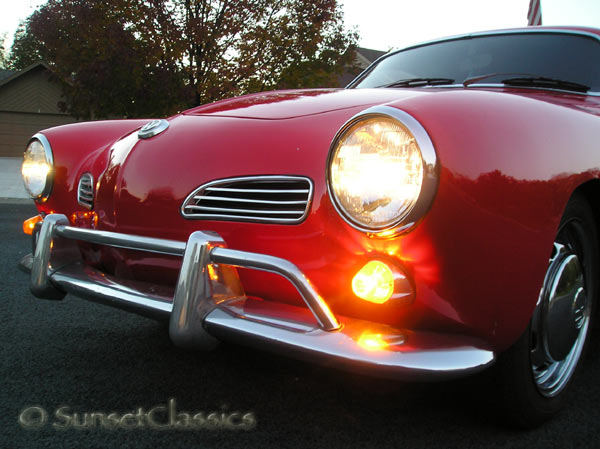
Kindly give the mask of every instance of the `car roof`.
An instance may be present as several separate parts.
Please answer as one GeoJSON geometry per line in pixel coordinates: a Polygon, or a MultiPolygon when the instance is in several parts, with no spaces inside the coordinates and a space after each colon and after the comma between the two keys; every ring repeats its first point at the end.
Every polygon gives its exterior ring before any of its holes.
{"type": "Polygon", "coordinates": [[[419,43],[390,52],[377,59],[382,59],[393,54],[401,52],[410,49],[428,45],[435,43],[453,40],[466,39],[472,37],[490,36],[508,34],[535,33],[558,33],[586,35],[600,40],[600,29],[589,27],[561,26],[529,26],[531,27],[511,28],[485,31],[475,32],[443,37],[432,40],[419,43]]]}
{"type": "Polygon", "coordinates": [[[508,34],[535,33],[561,33],[578,35],[582,35],[594,38],[600,41],[600,29],[591,27],[577,26],[527,26],[529,27],[512,28],[483,31],[462,34],[443,37],[432,40],[419,43],[393,51],[387,53],[381,56],[374,61],[345,88],[351,88],[361,79],[363,75],[369,72],[371,68],[377,64],[382,60],[401,52],[412,49],[437,43],[454,40],[465,39],[473,37],[490,36],[508,34]]]}
{"type": "Polygon", "coordinates": [[[600,29],[589,27],[561,26],[529,26],[531,27],[511,28],[485,31],[475,32],[443,37],[432,40],[419,43],[390,52],[377,59],[382,59],[393,54],[401,52],[410,49],[446,41],[464,39],[475,37],[509,34],[534,33],[558,33],[586,35],[600,40],[600,29]]]}

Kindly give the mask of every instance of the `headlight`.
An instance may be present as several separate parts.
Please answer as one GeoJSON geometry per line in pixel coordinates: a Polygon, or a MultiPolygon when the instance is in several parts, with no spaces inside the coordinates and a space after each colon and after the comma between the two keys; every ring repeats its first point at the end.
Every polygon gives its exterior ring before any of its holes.
{"type": "Polygon", "coordinates": [[[33,199],[44,199],[48,197],[52,188],[53,178],[53,159],[50,144],[46,137],[40,134],[36,134],[31,140],[24,154],[24,158],[21,170],[25,188],[33,199]]]}
{"type": "Polygon", "coordinates": [[[431,203],[437,187],[437,162],[432,143],[423,127],[411,116],[395,108],[380,106],[367,110],[350,120],[338,133],[333,142],[329,158],[328,177],[330,195],[339,213],[351,224],[360,230],[388,235],[385,231],[407,229],[422,216],[431,203]]]}

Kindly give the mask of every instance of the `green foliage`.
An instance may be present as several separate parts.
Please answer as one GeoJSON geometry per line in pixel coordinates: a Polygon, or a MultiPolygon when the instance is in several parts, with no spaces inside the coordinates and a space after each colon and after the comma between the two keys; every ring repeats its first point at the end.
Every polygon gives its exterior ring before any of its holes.
{"type": "Polygon", "coordinates": [[[164,116],[189,107],[239,94],[281,88],[335,86],[343,68],[353,63],[357,33],[345,31],[340,7],[335,0],[105,0],[50,0],[29,17],[18,29],[10,55],[10,68],[21,69],[41,58],[49,63],[57,77],[65,81],[65,109],[82,118],[116,116],[164,116]]]}
{"type": "Polygon", "coordinates": [[[21,22],[15,33],[13,43],[10,54],[8,64],[10,69],[17,70],[21,70],[42,58],[39,49],[42,49],[42,43],[31,33],[27,33],[27,23],[31,18],[26,22],[21,22]]]}
{"type": "Polygon", "coordinates": [[[0,34],[0,69],[4,69],[7,68],[6,54],[5,43],[4,45],[6,38],[6,33],[2,34],[0,34]]]}

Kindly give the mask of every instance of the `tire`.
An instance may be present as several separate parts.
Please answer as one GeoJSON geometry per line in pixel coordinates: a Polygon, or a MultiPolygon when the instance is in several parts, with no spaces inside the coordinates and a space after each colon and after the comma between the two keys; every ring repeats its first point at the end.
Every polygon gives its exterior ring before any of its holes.
{"type": "Polygon", "coordinates": [[[526,330],[513,346],[499,356],[496,368],[500,396],[499,400],[505,417],[509,423],[521,428],[534,428],[553,417],[562,407],[569,387],[579,366],[591,333],[592,321],[598,290],[598,273],[599,267],[598,238],[593,211],[584,196],[576,193],[570,200],[561,219],[541,293],[532,318],[526,330]]]}

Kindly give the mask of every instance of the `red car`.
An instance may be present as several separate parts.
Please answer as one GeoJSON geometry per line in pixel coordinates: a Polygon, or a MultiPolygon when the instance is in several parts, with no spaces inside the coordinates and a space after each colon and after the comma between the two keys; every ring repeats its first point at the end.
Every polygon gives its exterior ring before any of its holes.
{"type": "Polygon", "coordinates": [[[589,337],[599,289],[598,229],[600,218],[600,29],[531,27],[441,39],[384,55],[344,89],[299,90],[259,93],[200,106],[165,120],[102,121],[51,128],[33,136],[24,155],[23,180],[40,213],[23,224],[33,238],[34,252],[20,262],[31,273],[30,289],[39,298],[60,300],[66,293],[168,321],[171,339],[177,346],[210,349],[223,339],[399,379],[442,379],[472,374],[495,364],[508,416],[525,427],[538,424],[559,410],[589,337]]]}

